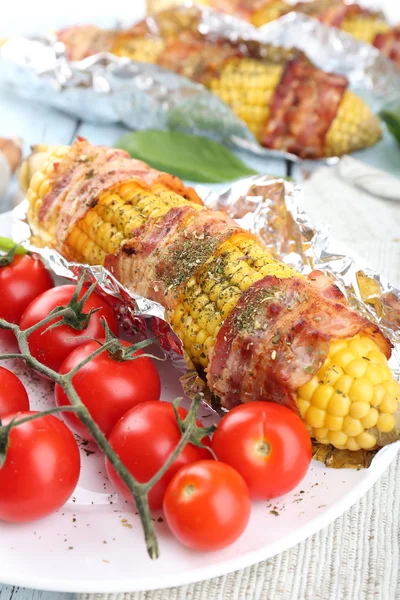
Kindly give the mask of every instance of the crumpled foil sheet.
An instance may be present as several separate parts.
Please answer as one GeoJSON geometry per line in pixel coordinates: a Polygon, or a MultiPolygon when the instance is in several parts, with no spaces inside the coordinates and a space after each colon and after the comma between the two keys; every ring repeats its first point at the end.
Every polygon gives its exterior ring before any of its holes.
{"type": "MultiPolygon", "coordinates": [[[[107,53],[101,53],[77,62],[68,62],[62,45],[53,35],[44,37],[21,38],[8,41],[0,49],[0,86],[26,98],[46,103],[78,118],[98,123],[121,123],[133,129],[177,129],[211,137],[219,141],[243,148],[262,156],[284,158],[297,162],[302,160],[287,152],[263,148],[243,122],[235,116],[227,105],[201,85],[154,65],[136,62],[107,53]]],[[[321,25],[317,20],[293,13],[258,29],[243,20],[206,8],[198,7],[201,16],[198,28],[201,33],[226,37],[234,42],[241,41],[245,44],[253,42],[301,48],[321,69],[342,73],[348,77],[352,86],[377,110],[390,101],[400,100],[400,69],[386,59],[372,46],[358,42],[341,31],[321,25]]],[[[191,10],[190,7],[181,7],[176,10],[191,10]]],[[[153,17],[148,17],[148,22],[154,25],[153,17]]]]}
{"type": "MultiPolygon", "coordinates": [[[[303,207],[303,193],[300,187],[286,181],[263,175],[240,180],[221,193],[208,192],[203,188],[198,188],[207,207],[215,209],[224,209],[244,228],[259,236],[274,255],[306,275],[316,268],[332,276],[349,301],[350,305],[380,327],[394,345],[393,354],[389,364],[398,379],[400,379],[400,291],[389,284],[383,277],[349,257],[335,251],[335,242],[329,235],[327,229],[315,229],[303,207]]],[[[127,290],[103,267],[86,266],[68,262],[55,250],[35,246],[26,219],[28,205],[25,201],[13,211],[12,237],[15,241],[23,244],[30,250],[38,253],[53,272],[59,276],[75,279],[84,271],[89,281],[98,281],[98,291],[106,295],[117,311],[123,326],[130,332],[139,332],[144,336],[157,336],[161,346],[180,374],[184,391],[190,398],[200,392],[206,404],[218,412],[215,399],[183,351],[181,342],[165,320],[165,311],[162,306],[127,290]]],[[[339,451],[329,446],[314,444],[314,457],[331,467],[368,467],[376,452],[361,451],[357,452],[339,451]]],[[[400,433],[400,411],[397,412],[396,436],[400,433]]]]}

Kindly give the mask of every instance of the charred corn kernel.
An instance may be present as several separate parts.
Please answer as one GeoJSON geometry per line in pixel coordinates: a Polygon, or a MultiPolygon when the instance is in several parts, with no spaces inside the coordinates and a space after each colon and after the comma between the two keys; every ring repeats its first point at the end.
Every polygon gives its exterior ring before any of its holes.
{"type": "Polygon", "coordinates": [[[376,444],[376,437],[368,431],[364,431],[356,437],[356,440],[360,447],[366,450],[373,449],[376,444]]]}
{"type": "Polygon", "coordinates": [[[390,414],[385,413],[381,413],[378,418],[377,424],[377,428],[380,432],[384,433],[389,432],[394,428],[395,424],[395,418],[390,414]]]}
{"type": "Polygon", "coordinates": [[[362,424],[365,429],[369,429],[373,427],[377,424],[379,413],[377,409],[373,407],[371,407],[366,415],[362,418],[361,417],[361,422],[362,424]]]}
{"type": "Polygon", "coordinates": [[[372,112],[369,106],[359,97],[348,90],[344,94],[337,113],[327,133],[325,141],[325,156],[338,156],[349,153],[362,148],[374,145],[380,139],[382,134],[379,119],[372,112]]]}
{"type": "Polygon", "coordinates": [[[353,450],[374,448],[376,444],[376,433],[388,433],[395,427],[394,415],[400,408],[400,385],[392,376],[385,357],[373,340],[360,334],[351,339],[335,340],[331,342],[327,358],[317,374],[307,383],[297,390],[299,412],[306,425],[312,429],[312,434],[318,442],[326,443],[326,439],[337,448],[353,450]]]}
{"type": "Polygon", "coordinates": [[[341,24],[340,28],[351,35],[358,40],[372,44],[374,41],[377,34],[387,32],[390,28],[387,22],[386,22],[380,18],[373,15],[365,15],[361,14],[359,15],[353,15],[345,18],[341,24]]]}

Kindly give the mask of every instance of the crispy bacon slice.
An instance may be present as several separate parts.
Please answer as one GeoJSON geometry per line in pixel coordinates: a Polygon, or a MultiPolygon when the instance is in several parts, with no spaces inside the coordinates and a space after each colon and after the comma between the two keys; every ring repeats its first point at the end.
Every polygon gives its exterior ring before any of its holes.
{"type": "Polygon", "coordinates": [[[171,175],[154,170],[145,163],[131,158],[127,152],[100,146],[92,146],[84,139],[80,138],[71,148],[59,164],[52,177],[52,189],[44,198],[40,209],[39,218],[40,223],[44,228],[48,224],[57,220],[57,228],[56,232],[58,247],[61,251],[66,251],[65,243],[74,225],[83,218],[87,211],[95,205],[100,194],[117,184],[131,180],[137,181],[141,187],[148,188],[157,181],[195,202],[203,204],[193,189],[185,187],[179,179],[171,175]]]}
{"type": "Polygon", "coordinates": [[[271,105],[271,115],[262,134],[262,144],[271,148],[283,149],[297,154],[302,157],[322,157],[324,153],[325,138],[330,126],[336,115],[342,99],[348,85],[347,79],[341,75],[326,73],[316,68],[300,56],[289,62],[286,66],[283,76],[274,93],[271,105]]]}
{"type": "Polygon", "coordinates": [[[102,29],[93,25],[83,25],[65,28],[57,32],[57,38],[65,45],[67,58],[72,61],[78,61],[90,56],[98,53],[111,51],[115,35],[115,31],[102,29]]]}
{"type": "Polygon", "coordinates": [[[194,34],[187,32],[179,37],[171,40],[166,47],[159,59],[158,64],[166,69],[174,71],[179,74],[193,80],[206,85],[210,79],[219,75],[226,63],[233,58],[239,58],[244,55],[234,44],[221,40],[215,40],[209,41],[194,34]]]}
{"type": "Polygon", "coordinates": [[[379,49],[382,54],[395,62],[400,65],[400,27],[391,30],[385,33],[377,34],[373,43],[374,46],[379,49]]]}
{"type": "Polygon", "coordinates": [[[208,369],[207,379],[211,389],[220,399],[222,406],[229,409],[242,402],[253,400],[271,400],[285,405],[296,411],[295,390],[311,379],[323,364],[329,348],[329,341],[334,338],[349,338],[362,331],[372,337],[386,355],[390,355],[390,344],[377,327],[336,299],[339,290],[329,280],[322,285],[321,276],[310,282],[296,277],[283,280],[270,275],[252,285],[241,297],[236,307],[229,315],[219,331],[208,369]],[[334,290],[328,292],[332,285],[334,290]]]}
{"type": "Polygon", "coordinates": [[[224,212],[216,212],[206,209],[200,211],[188,206],[172,209],[155,224],[153,220],[149,220],[146,224],[132,232],[132,239],[124,244],[117,256],[106,258],[106,267],[127,287],[172,309],[178,299],[183,288],[190,278],[195,275],[223,242],[242,229],[224,212]]]}

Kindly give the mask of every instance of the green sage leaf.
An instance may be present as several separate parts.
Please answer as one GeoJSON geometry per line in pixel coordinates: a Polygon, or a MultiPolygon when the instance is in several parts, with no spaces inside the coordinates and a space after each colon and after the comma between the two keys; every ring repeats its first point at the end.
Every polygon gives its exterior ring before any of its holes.
{"type": "Polygon", "coordinates": [[[400,105],[393,108],[384,109],[378,114],[381,118],[386,124],[389,131],[397,141],[400,145],[400,105]]]}
{"type": "Polygon", "coordinates": [[[254,170],[246,166],[237,156],[224,146],[207,138],[173,131],[146,130],[127,134],[117,141],[116,147],[128,151],[131,156],[144,161],[154,168],[193,182],[214,183],[222,183],[257,174],[254,170]]]}

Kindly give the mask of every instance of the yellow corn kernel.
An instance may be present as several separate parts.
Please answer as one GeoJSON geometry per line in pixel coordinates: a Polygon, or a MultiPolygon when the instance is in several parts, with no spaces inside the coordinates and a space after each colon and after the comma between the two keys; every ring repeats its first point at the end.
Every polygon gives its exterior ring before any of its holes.
{"type": "Polygon", "coordinates": [[[349,415],[348,415],[344,417],[343,426],[343,432],[347,435],[353,437],[357,436],[358,435],[363,431],[363,427],[360,421],[349,415]]]}
{"type": "Polygon", "coordinates": [[[318,373],[321,382],[328,385],[333,385],[342,376],[344,372],[342,368],[337,365],[333,365],[327,364],[322,367],[318,373]]]}
{"type": "Polygon", "coordinates": [[[345,394],[348,394],[352,385],[354,381],[354,380],[351,376],[347,375],[342,375],[335,383],[335,389],[339,392],[341,392],[345,394]]]}
{"type": "Polygon", "coordinates": [[[332,414],[327,414],[325,418],[324,424],[326,428],[331,431],[341,431],[343,427],[343,421],[344,417],[340,417],[331,415],[332,414]]]}
{"type": "Polygon", "coordinates": [[[304,420],[307,411],[310,406],[310,403],[306,400],[302,398],[299,398],[297,402],[297,404],[300,414],[300,415],[304,420]]]}
{"type": "Polygon", "coordinates": [[[328,385],[322,384],[317,387],[312,397],[311,401],[311,405],[324,410],[326,409],[331,398],[334,392],[334,388],[328,385]]]}
{"type": "Polygon", "coordinates": [[[377,409],[373,407],[371,407],[368,412],[365,416],[361,418],[361,422],[363,426],[365,429],[369,429],[373,427],[377,424],[379,413],[377,409]]]}
{"type": "Polygon", "coordinates": [[[366,336],[360,334],[349,340],[332,341],[324,364],[313,378],[297,390],[301,417],[319,443],[330,443],[340,449],[346,448],[353,451],[363,448],[367,450],[376,447],[375,426],[382,434],[391,431],[395,424],[394,413],[399,410],[400,396],[400,386],[394,379],[386,363],[386,359],[375,343],[366,336]],[[375,362],[369,359],[369,353],[373,356],[375,362]]]}
{"type": "Polygon", "coordinates": [[[304,400],[311,401],[311,398],[314,392],[317,388],[319,385],[318,379],[316,376],[312,376],[314,377],[308,382],[299,388],[298,391],[299,398],[304,400]]]}
{"type": "Polygon", "coordinates": [[[330,414],[334,416],[343,417],[348,414],[351,402],[349,397],[346,394],[335,392],[330,399],[328,406],[328,410],[330,414]]]}
{"type": "Polygon", "coordinates": [[[360,450],[361,446],[356,438],[352,437],[347,438],[346,447],[348,450],[355,451],[360,450]]]}
{"type": "Polygon", "coordinates": [[[314,428],[319,428],[324,426],[325,415],[325,411],[324,411],[313,406],[310,406],[306,414],[306,420],[309,425],[314,428]]]}
{"type": "Polygon", "coordinates": [[[321,428],[315,428],[313,431],[314,435],[318,440],[320,439],[325,440],[323,439],[327,439],[328,431],[328,429],[323,427],[321,428]]]}
{"type": "Polygon", "coordinates": [[[371,402],[374,395],[374,388],[372,384],[368,379],[364,378],[359,378],[361,379],[356,379],[352,382],[348,392],[352,396],[353,401],[358,402],[371,402]]]}
{"type": "Polygon", "coordinates": [[[395,424],[395,419],[393,415],[385,413],[381,413],[378,418],[377,425],[378,430],[383,433],[385,433],[389,432],[394,428],[395,424]]]}
{"type": "Polygon", "coordinates": [[[369,402],[355,401],[356,402],[353,401],[350,406],[349,414],[356,419],[361,419],[366,416],[369,412],[370,408],[369,402]]]}
{"type": "Polygon", "coordinates": [[[379,406],[379,410],[384,413],[387,413],[392,414],[396,411],[398,404],[395,398],[389,394],[385,394],[382,401],[379,406]]]}
{"type": "Polygon", "coordinates": [[[366,450],[368,450],[374,448],[376,444],[376,437],[368,431],[364,431],[356,437],[356,440],[360,447],[366,450]]]}
{"type": "Polygon", "coordinates": [[[360,378],[364,376],[367,370],[368,365],[368,361],[361,358],[356,358],[347,364],[344,369],[346,373],[352,377],[356,378],[360,378]]]}
{"type": "Polygon", "coordinates": [[[347,441],[348,437],[344,432],[340,431],[329,431],[328,434],[328,438],[330,443],[334,445],[336,447],[341,447],[345,445],[347,441]]]}
{"type": "Polygon", "coordinates": [[[346,366],[356,358],[356,355],[351,351],[347,348],[344,349],[336,353],[333,357],[333,362],[337,364],[343,368],[346,372],[346,366]]]}

